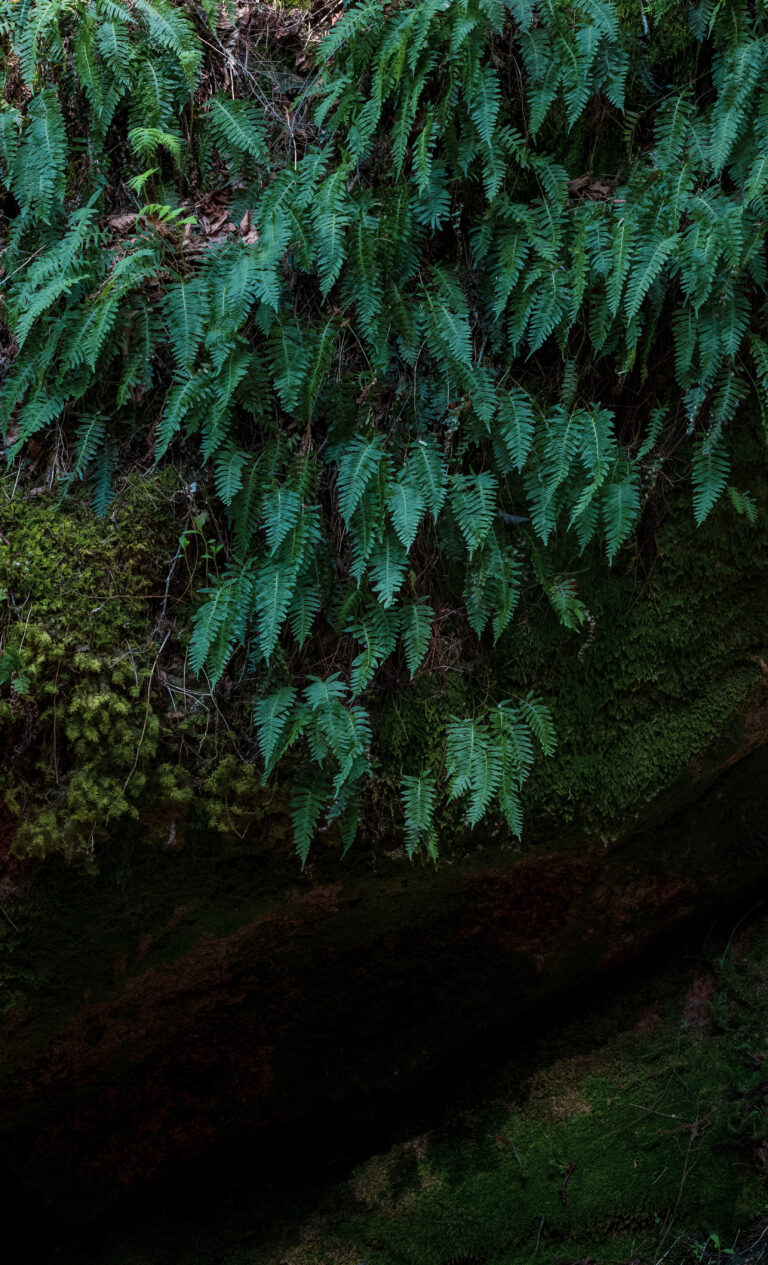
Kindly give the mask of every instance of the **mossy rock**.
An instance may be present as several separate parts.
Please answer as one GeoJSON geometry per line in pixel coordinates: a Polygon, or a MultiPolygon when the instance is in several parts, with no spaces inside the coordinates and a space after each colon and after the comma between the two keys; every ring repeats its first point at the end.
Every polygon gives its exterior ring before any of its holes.
{"type": "Polygon", "coordinates": [[[365,1136],[392,1139],[382,1149],[349,1165],[340,1150],[354,1147],[354,1132],[344,1120],[338,1146],[332,1132],[300,1140],[290,1132],[272,1141],[268,1163],[257,1149],[237,1151],[178,1179],[156,1199],[118,1211],[90,1234],[51,1228],[59,1265],[177,1265],[391,1265],[578,1265],[644,1265],[662,1258],[676,1265],[718,1260],[704,1245],[732,1242],[765,1211],[768,1187],[751,1118],[754,1102],[768,1090],[766,1063],[747,1058],[764,1031],[768,1011],[768,925],[738,926],[704,957],[695,939],[677,946],[678,952],[610,983],[603,994],[563,1004],[517,1037],[517,1048],[510,1053],[506,1034],[489,1048],[475,1048],[419,1102],[411,1100],[385,1124],[372,1118],[365,1136]]]}

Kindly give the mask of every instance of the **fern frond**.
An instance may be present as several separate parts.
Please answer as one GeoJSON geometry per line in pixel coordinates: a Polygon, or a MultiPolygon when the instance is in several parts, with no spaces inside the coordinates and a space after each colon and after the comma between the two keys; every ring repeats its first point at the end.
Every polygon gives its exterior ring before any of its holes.
{"type": "Polygon", "coordinates": [[[726,487],[730,470],[730,459],[722,437],[717,434],[706,438],[695,447],[693,458],[693,500],[695,521],[698,527],[704,521],[726,487]]]}
{"type": "Polygon", "coordinates": [[[391,484],[387,505],[395,531],[405,550],[409,551],[417,533],[421,521],[426,510],[426,502],[418,485],[413,477],[406,471],[397,481],[391,484]]]}
{"type": "Polygon", "coordinates": [[[550,709],[541,700],[530,694],[520,701],[519,707],[523,717],[542,748],[543,753],[547,756],[552,755],[556,748],[556,737],[550,709]]]}
{"type": "Polygon", "coordinates": [[[328,779],[316,774],[307,784],[295,783],[290,795],[294,848],[304,870],[309,853],[311,843],[321,816],[327,806],[329,795],[328,779]]]}
{"type": "Polygon", "coordinates": [[[57,94],[53,88],[44,87],[33,97],[27,109],[28,125],[24,131],[13,168],[11,186],[19,204],[44,221],[49,222],[56,204],[63,199],[67,161],[67,140],[63,118],[57,94]]]}
{"type": "Polygon", "coordinates": [[[758,519],[758,510],[756,502],[751,493],[738,490],[730,485],[727,490],[731,503],[738,514],[747,518],[751,526],[756,526],[758,519]]]}
{"type": "Polygon", "coordinates": [[[266,536],[270,554],[274,555],[298,521],[301,508],[301,498],[295,490],[283,485],[275,488],[264,496],[262,502],[263,526],[266,536]]]}
{"type": "Polygon", "coordinates": [[[498,423],[500,435],[513,466],[519,471],[523,469],[532,446],[535,426],[535,416],[533,402],[528,393],[519,388],[515,388],[508,393],[503,393],[499,400],[498,423]]]}
{"type": "Polygon", "coordinates": [[[373,589],[384,607],[391,607],[404,579],[407,566],[407,555],[397,536],[388,528],[384,533],[382,540],[373,546],[367,568],[373,589]]]}
{"type": "Polygon", "coordinates": [[[424,660],[430,641],[434,616],[434,611],[429,603],[422,601],[403,604],[400,611],[400,626],[407,665],[412,679],[424,660]]]}
{"type": "Polygon", "coordinates": [[[433,439],[429,438],[416,440],[409,449],[409,466],[428,508],[435,522],[446,499],[448,479],[444,463],[433,439]]]}
{"type": "Polygon", "coordinates": [[[371,440],[356,436],[345,448],[338,470],[339,510],[348,529],[352,516],[359,504],[368,485],[378,471],[383,455],[380,437],[376,436],[371,440]]]}
{"type": "Polygon", "coordinates": [[[426,770],[418,776],[405,775],[401,782],[401,796],[405,820],[406,850],[410,860],[421,843],[432,836],[437,797],[435,780],[430,771],[426,770]]]}
{"type": "Polygon", "coordinates": [[[489,472],[475,475],[454,475],[451,480],[450,506],[466,542],[470,559],[486,538],[492,526],[496,513],[498,486],[496,478],[489,472]]]}
{"type": "Polygon", "coordinates": [[[235,161],[246,155],[259,165],[266,165],[269,156],[264,133],[263,116],[255,102],[228,97],[223,94],[215,94],[207,103],[206,112],[213,140],[218,148],[228,159],[235,161]]]}
{"type": "MultiPolygon", "coordinates": [[[[258,698],[254,707],[254,719],[256,724],[258,741],[265,766],[264,779],[268,778],[275,766],[277,753],[284,752],[285,748],[283,740],[297,699],[297,692],[294,686],[286,685],[271,693],[258,698]]],[[[294,742],[298,736],[297,731],[293,735],[294,742]]]]}
{"type": "Polygon", "coordinates": [[[190,280],[181,279],[167,291],[162,307],[164,317],[176,359],[180,368],[187,369],[191,367],[203,338],[208,304],[207,287],[203,278],[197,277],[190,280]]]}
{"type": "Polygon", "coordinates": [[[629,536],[638,519],[641,506],[637,476],[630,472],[622,481],[610,483],[605,489],[602,495],[602,510],[606,540],[606,551],[609,564],[612,564],[620,548],[629,536]]]}
{"type": "Polygon", "coordinates": [[[243,471],[249,460],[249,454],[230,444],[219,450],[214,461],[214,480],[217,496],[226,506],[230,506],[235,496],[242,486],[243,482],[243,471]]]}

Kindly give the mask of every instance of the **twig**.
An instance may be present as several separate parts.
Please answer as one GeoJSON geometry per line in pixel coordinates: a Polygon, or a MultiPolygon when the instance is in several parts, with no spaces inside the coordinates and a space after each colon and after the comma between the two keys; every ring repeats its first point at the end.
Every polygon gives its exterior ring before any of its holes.
{"type": "Polygon", "coordinates": [[[2,904],[0,904],[0,910],[13,929],[20,934],[19,929],[15,923],[2,904]]]}
{"type": "Polygon", "coordinates": [[[161,654],[170,636],[169,630],[155,657],[149,676],[147,687],[147,698],[143,725],[133,765],[121,789],[119,797],[116,796],[107,810],[105,821],[108,822],[111,808],[118,798],[123,796],[131,779],[137,768],[149,718],[152,681],[161,654]]]}
{"type": "Polygon", "coordinates": [[[543,1227],[545,1223],[545,1218],[546,1217],[542,1216],[537,1237],[535,1251],[534,1255],[538,1254],[539,1247],[541,1234],[543,1227]]]}
{"type": "Polygon", "coordinates": [[[567,1186],[570,1179],[577,1166],[578,1161],[574,1161],[567,1167],[560,1190],[561,1200],[564,1208],[568,1206],[568,1201],[567,1186]]]}

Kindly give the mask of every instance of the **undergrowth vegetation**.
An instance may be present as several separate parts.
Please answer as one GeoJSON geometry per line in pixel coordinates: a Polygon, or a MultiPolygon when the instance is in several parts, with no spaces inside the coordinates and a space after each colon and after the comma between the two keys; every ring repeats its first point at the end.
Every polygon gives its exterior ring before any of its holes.
{"type": "MultiPolygon", "coordinates": [[[[140,0],[0,0],[0,54],[6,72],[0,122],[3,287],[0,416],[11,462],[43,452],[60,493],[87,477],[98,514],[108,509],[116,473],[147,456],[163,463],[177,450],[209,472],[228,525],[227,550],[207,577],[189,645],[189,665],[216,686],[234,666],[251,699],[266,782],[290,751],[295,848],[304,862],[317,827],[333,822],[344,850],[353,842],[372,765],[372,700],[382,688],[398,693],[439,658],[446,636],[489,650],[512,630],[522,595],[543,594],[564,626],[589,636],[591,614],[579,592],[572,558],[608,567],[670,485],[691,478],[694,521],[702,523],[720,498],[752,524],[760,513],[753,491],[730,475],[738,415],[765,420],[768,344],[763,338],[768,170],[768,6],[764,1],[616,4],[609,0],[361,0],[336,10],[140,0]]],[[[534,682],[517,698],[490,698],[446,719],[441,750],[428,768],[403,761],[401,795],[408,852],[437,853],[435,821],[441,800],[457,801],[471,826],[490,813],[521,833],[521,792],[538,751],[554,752],[555,729],[534,682]]],[[[18,699],[33,681],[6,650],[0,679],[18,699]]],[[[97,715],[82,716],[85,730],[101,733],[97,715]]]]}
{"type": "Polygon", "coordinates": [[[482,1103],[466,1090],[455,1095],[438,1127],[414,1135],[367,1161],[323,1200],[299,1230],[287,1217],[282,1238],[263,1250],[232,1257],[260,1265],[291,1259],[299,1265],[452,1265],[462,1261],[478,1265],[614,1265],[691,1265],[695,1261],[760,1261],[766,1209],[765,1109],[768,1072],[762,1046],[768,1000],[768,939],[764,923],[742,936],[736,953],[730,941],[691,987],[690,964],[678,975],[668,963],[666,978],[656,977],[653,993],[626,994],[597,1013],[588,1006],[558,1017],[556,1034],[538,1038],[534,1050],[487,1083],[482,1103]]]}

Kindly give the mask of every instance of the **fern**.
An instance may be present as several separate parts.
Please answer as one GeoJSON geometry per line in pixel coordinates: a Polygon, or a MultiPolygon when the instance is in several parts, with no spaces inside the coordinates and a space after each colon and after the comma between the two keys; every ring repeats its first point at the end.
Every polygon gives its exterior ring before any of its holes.
{"type": "MultiPolygon", "coordinates": [[[[353,0],[324,37],[308,89],[283,109],[262,103],[259,74],[231,64],[226,86],[207,24],[219,15],[213,0],[192,11],[172,0],[97,0],[91,5],[25,2],[2,7],[2,40],[11,74],[0,110],[0,176],[7,219],[2,247],[3,319],[10,333],[0,412],[10,460],[23,457],[26,441],[58,426],[56,453],[70,453],[59,487],[87,479],[97,512],[105,512],[116,476],[152,446],[157,459],[197,463],[223,511],[220,573],[201,593],[189,647],[189,666],[216,684],[235,655],[242,689],[255,690],[254,717],[267,777],[291,750],[296,846],[303,864],[320,823],[341,850],[351,845],[376,757],[366,701],[388,680],[440,659],[440,639],[484,638],[472,653],[514,654],[530,606],[543,598],[553,618],[576,632],[589,617],[572,570],[576,556],[599,544],[613,567],[659,488],[688,477],[699,524],[722,496],[751,524],[758,499],[732,477],[730,450],[758,407],[768,417],[768,345],[757,332],[768,284],[764,247],[768,206],[765,6],[701,4],[690,13],[706,74],[672,89],[656,85],[613,0],[410,0],[407,6],[353,0]],[[663,407],[655,409],[647,384],[663,382],[663,407]],[[615,383],[618,416],[600,402],[615,383]]],[[[480,708],[448,726],[444,777],[411,777],[403,783],[407,849],[435,855],[438,796],[461,800],[470,825],[493,812],[520,834],[525,782],[536,754],[553,750],[548,714],[532,699],[480,708]]],[[[663,62],[674,85],[675,53],[663,62]]]]}
{"type": "Polygon", "coordinates": [[[384,607],[391,607],[404,579],[407,563],[407,555],[402,545],[393,532],[386,530],[382,540],[373,546],[368,565],[368,571],[373,589],[384,607]]]}
{"type": "Polygon", "coordinates": [[[694,452],[693,463],[694,513],[697,525],[703,522],[727,485],[730,468],[730,460],[722,437],[716,434],[708,437],[698,444],[694,452]]]}
{"type": "Polygon", "coordinates": [[[425,658],[431,637],[434,615],[433,608],[426,602],[420,601],[404,604],[401,609],[401,631],[407,665],[412,679],[425,658]]]}
{"type": "Polygon", "coordinates": [[[739,515],[746,517],[751,526],[756,526],[758,519],[758,509],[754,498],[749,492],[742,492],[731,486],[728,486],[728,496],[734,508],[739,515]]]}
{"type": "Polygon", "coordinates": [[[270,554],[274,555],[298,521],[301,508],[301,500],[296,491],[289,487],[275,488],[264,496],[262,503],[263,525],[270,554]]]}
{"type": "Polygon", "coordinates": [[[208,301],[207,288],[203,278],[195,278],[191,280],[181,280],[168,290],[163,302],[163,313],[178,365],[183,369],[190,368],[203,339],[208,301]]]}
{"type": "Polygon", "coordinates": [[[63,197],[68,150],[63,118],[56,92],[51,88],[42,88],[32,99],[27,110],[28,126],[24,132],[12,169],[11,186],[19,203],[28,207],[31,213],[46,222],[50,220],[55,206],[63,197]]]}
{"type": "Polygon", "coordinates": [[[499,432],[510,461],[517,471],[521,471],[525,465],[532,446],[535,428],[535,415],[531,397],[519,388],[501,396],[498,419],[499,432]]]}
{"type": "Polygon", "coordinates": [[[260,651],[265,661],[269,663],[288,614],[295,586],[295,572],[279,560],[263,563],[259,568],[255,585],[258,642],[260,651]]]}
{"type": "Polygon", "coordinates": [[[636,476],[630,473],[622,481],[610,483],[602,495],[602,511],[605,529],[607,555],[609,563],[613,562],[620,548],[628,538],[637,520],[640,510],[640,495],[636,476]]]}
{"type": "Polygon", "coordinates": [[[230,99],[218,93],[208,101],[207,112],[210,130],[214,142],[220,151],[234,163],[245,155],[260,166],[268,165],[269,156],[264,134],[263,117],[255,103],[246,100],[230,99]]]}
{"type": "Polygon", "coordinates": [[[466,543],[470,559],[486,538],[492,526],[496,512],[497,482],[493,475],[487,472],[479,475],[453,475],[450,504],[466,543]]]}
{"type": "Polygon", "coordinates": [[[249,455],[233,446],[229,446],[218,450],[214,465],[214,481],[218,497],[226,506],[230,506],[235,496],[242,486],[243,478],[243,471],[249,460],[249,455]]]}
{"type": "Polygon", "coordinates": [[[395,531],[404,548],[407,552],[413,543],[426,508],[426,502],[416,481],[406,472],[400,479],[391,485],[387,505],[395,531]]]}
{"type": "Polygon", "coordinates": [[[429,511],[436,520],[444,504],[447,493],[447,473],[441,456],[432,439],[419,439],[411,447],[409,453],[409,465],[429,511]]]}
{"type": "Polygon", "coordinates": [[[189,647],[189,658],[192,669],[196,674],[202,672],[212,647],[227,623],[233,596],[231,581],[223,580],[201,591],[201,596],[208,598],[197,610],[194,620],[194,625],[189,647]]]}
{"type": "Polygon", "coordinates": [[[368,485],[378,470],[382,459],[382,447],[378,436],[370,440],[359,437],[350,442],[346,447],[339,466],[338,478],[339,498],[339,510],[348,528],[353,514],[359,505],[368,485]]]}
{"type": "MultiPolygon", "coordinates": [[[[266,781],[274,768],[278,757],[285,749],[285,737],[296,702],[297,694],[295,687],[288,685],[282,687],[270,694],[257,699],[254,710],[259,746],[264,760],[265,770],[264,777],[266,781]]],[[[294,725],[292,736],[293,742],[299,735],[294,725]]]]}
{"type": "Polygon", "coordinates": [[[419,845],[424,843],[431,854],[436,854],[433,832],[433,824],[437,799],[435,780],[428,769],[418,776],[404,775],[401,785],[401,794],[405,819],[406,849],[408,856],[412,859],[419,845]]]}
{"type": "Polygon", "coordinates": [[[384,609],[380,606],[375,606],[366,611],[351,624],[348,629],[363,648],[353,661],[350,673],[350,687],[354,696],[363,691],[374,677],[376,670],[388,657],[395,648],[397,637],[397,619],[393,612],[384,609]]]}
{"type": "Polygon", "coordinates": [[[316,774],[309,783],[299,782],[293,788],[290,799],[295,851],[301,862],[302,869],[305,867],[311,843],[321,816],[328,803],[328,789],[326,780],[316,774]]]}

